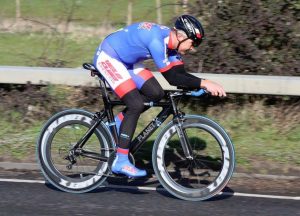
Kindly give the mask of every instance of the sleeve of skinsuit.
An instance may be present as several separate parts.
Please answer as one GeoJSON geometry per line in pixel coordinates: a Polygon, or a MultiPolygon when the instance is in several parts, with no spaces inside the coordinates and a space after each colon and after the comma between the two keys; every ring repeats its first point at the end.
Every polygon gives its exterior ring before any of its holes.
{"type": "Polygon", "coordinates": [[[175,66],[174,66],[168,70],[162,73],[162,74],[167,81],[168,81],[170,85],[177,86],[181,86],[187,88],[195,89],[199,89],[201,84],[201,79],[193,75],[186,72],[184,68],[184,65],[177,65],[175,66]]]}

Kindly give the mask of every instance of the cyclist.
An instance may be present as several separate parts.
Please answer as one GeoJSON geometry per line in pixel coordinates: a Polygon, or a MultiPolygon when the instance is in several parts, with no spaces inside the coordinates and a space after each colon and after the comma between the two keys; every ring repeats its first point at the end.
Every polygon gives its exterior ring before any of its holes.
{"type": "Polygon", "coordinates": [[[164,91],[149,69],[145,68],[142,62],[144,60],[152,58],[161,73],[168,82],[172,85],[193,88],[204,88],[214,96],[227,96],[222,86],[209,80],[201,79],[190,74],[185,71],[183,62],[180,55],[184,55],[188,51],[200,45],[204,37],[204,31],[201,24],[195,17],[188,15],[183,15],[177,18],[174,28],[171,29],[165,26],[148,22],[141,22],[130,25],[119,30],[107,36],[98,47],[94,56],[94,64],[107,81],[118,97],[125,103],[126,107],[123,111],[116,116],[116,120],[119,136],[117,151],[116,157],[112,165],[112,172],[119,174],[124,174],[130,177],[140,177],[146,175],[146,171],[135,167],[128,159],[129,146],[135,130],[139,116],[144,110],[144,102],[158,102],[164,95],[164,91]]]}

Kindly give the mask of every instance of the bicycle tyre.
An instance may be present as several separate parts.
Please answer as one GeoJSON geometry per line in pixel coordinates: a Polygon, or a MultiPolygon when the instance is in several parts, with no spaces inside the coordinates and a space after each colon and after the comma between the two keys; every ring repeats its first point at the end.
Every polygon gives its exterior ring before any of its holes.
{"type": "Polygon", "coordinates": [[[213,121],[203,116],[187,115],[184,119],[182,126],[191,144],[194,155],[193,160],[188,160],[184,155],[176,130],[176,124],[172,121],[162,129],[155,142],[153,147],[152,158],[153,167],[157,178],[164,188],[170,193],[176,197],[185,200],[194,201],[207,200],[220,192],[227,184],[233,174],[235,163],[235,158],[234,147],[228,135],[223,128],[213,121]],[[207,170],[211,168],[211,173],[207,170]]]}
{"type": "MultiPolygon", "coordinates": [[[[82,193],[90,191],[96,188],[104,182],[109,172],[108,166],[108,162],[104,162],[90,159],[91,158],[78,157],[77,162],[70,171],[66,166],[69,161],[63,159],[64,157],[69,150],[78,140],[74,140],[74,144],[67,140],[76,136],[76,133],[80,133],[81,136],[89,129],[93,122],[93,113],[78,109],[70,109],[58,113],[53,116],[47,121],[42,129],[39,137],[37,141],[37,147],[36,151],[38,164],[46,180],[59,189],[66,192],[77,193],[82,193]]],[[[109,149],[115,149],[115,144],[109,130],[102,122],[95,130],[93,134],[88,141],[92,142],[84,144],[84,148],[89,148],[101,152],[101,155],[109,157],[110,153],[109,149]]],[[[81,138],[81,137],[76,137],[76,139],[81,138]]]]}

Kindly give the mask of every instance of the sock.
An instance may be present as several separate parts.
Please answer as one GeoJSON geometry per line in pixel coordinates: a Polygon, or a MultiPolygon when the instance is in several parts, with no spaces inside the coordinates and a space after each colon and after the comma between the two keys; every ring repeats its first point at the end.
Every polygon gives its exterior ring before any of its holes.
{"type": "Polygon", "coordinates": [[[117,150],[117,161],[119,162],[123,162],[129,160],[128,158],[129,150],[130,149],[125,149],[118,147],[117,150]]]}

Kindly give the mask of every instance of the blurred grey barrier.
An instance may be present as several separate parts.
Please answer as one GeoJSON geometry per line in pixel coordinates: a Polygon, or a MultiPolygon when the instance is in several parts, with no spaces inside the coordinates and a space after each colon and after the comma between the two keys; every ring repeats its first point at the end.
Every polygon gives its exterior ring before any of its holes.
{"type": "MultiPolygon", "coordinates": [[[[300,76],[274,76],[252,75],[219,74],[197,73],[191,73],[194,75],[203,78],[209,79],[217,82],[224,86],[226,92],[230,93],[253,94],[284,95],[300,96],[300,76]]],[[[15,84],[25,84],[29,82],[33,84],[58,84],[76,86],[99,86],[98,81],[94,78],[90,76],[89,71],[79,68],[61,68],[39,67],[4,66],[0,66],[0,83],[15,84]]],[[[159,72],[154,72],[154,75],[165,90],[172,90],[177,88],[169,85],[159,72]]]]}

